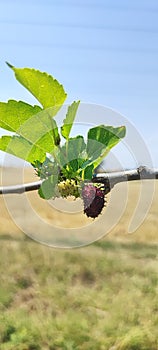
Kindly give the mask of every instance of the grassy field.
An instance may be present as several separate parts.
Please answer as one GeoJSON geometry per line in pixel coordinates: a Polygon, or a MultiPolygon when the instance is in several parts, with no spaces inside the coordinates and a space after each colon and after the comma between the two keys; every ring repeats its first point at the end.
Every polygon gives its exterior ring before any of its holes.
{"type": "MultiPolygon", "coordinates": [[[[0,238],[0,350],[55,350],[59,349],[72,350],[158,350],[158,211],[157,207],[158,197],[158,185],[156,187],[152,205],[144,222],[134,234],[127,234],[129,222],[139,196],[140,184],[136,182],[129,185],[126,209],[119,222],[107,236],[88,246],[78,249],[69,250],[53,249],[35,242],[22,233],[9,216],[3,197],[0,198],[1,217],[0,238]]],[[[16,172],[8,170],[3,178],[6,184],[20,182],[16,172]]],[[[16,215],[21,213],[18,202],[13,195],[10,199],[16,210],[16,215]]],[[[121,201],[123,188],[121,184],[116,189],[116,193],[121,201]]],[[[29,199],[37,202],[36,193],[31,193],[29,199]]],[[[26,171],[26,177],[30,182],[34,176],[26,171]]],[[[43,204],[39,204],[38,210],[40,214],[44,209],[43,204]]],[[[53,213],[53,219],[57,221],[57,214],[53,213]]],[[[119,204],[118,200],[115,204],[115,210],[119,204]]],[[[27,215],[25,211],[24,223],[27,215]]]]}

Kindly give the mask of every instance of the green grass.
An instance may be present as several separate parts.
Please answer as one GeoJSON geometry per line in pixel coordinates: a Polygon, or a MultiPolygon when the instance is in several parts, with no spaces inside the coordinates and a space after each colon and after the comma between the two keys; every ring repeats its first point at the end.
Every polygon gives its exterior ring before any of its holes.
{"type": "Polygon", "coordinates": [[[11,236],[3,234],[0,240],[0,273],[1,277],[0,292],[0,350],[55,350],[59,349],[70,350],[158,350],[158,245],[132,242],[125,243],[107,239],[84,248],[70,251],[53,249],[45,247],[25,238],[22,234],[14,241],[11,236]]]}

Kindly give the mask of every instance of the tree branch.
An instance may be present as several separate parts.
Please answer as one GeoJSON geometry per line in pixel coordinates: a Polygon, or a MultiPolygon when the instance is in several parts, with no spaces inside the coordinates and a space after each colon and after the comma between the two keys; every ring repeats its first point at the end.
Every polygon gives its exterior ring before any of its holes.
{"type": "MultiPolygon", "coordinates": [[[[130,181],[141,180],[158,179],[158,169],[152,169],[142,166],[137,169],[125,171],[116,172],[104,173],[99,173],[95,174],[92,180],[92,182],[99,183],[103,183],[105,187],[106,193],[110,192],[111,189],[118,183],[130,181]]],[[[18,185],[0,187],[0,194],[19,194],[30,191],[38,190],[42,184],[42,180],[36,182],[18,185]]]]}
{"type": "Polygon", "coordinates": [[[91,180],[94,182],[102,183],[105,185],[105,189],[107,186],[107,193],[118,183],[130,181],[143,180],[158,179],[158,169],[151,169],[147,167],[143,166],[140,166],[139,168],[131,170],[117,172],[105,173],[99,173],[91,180]]]}
{"type": "Polygon", "coordinates": [[[42,181],[38,181],[38,182],[29,183],[25,184],[9,186],[0,187],[0,194],[21,194],[25,192],[37,190],[40,188],[42,181]]]}

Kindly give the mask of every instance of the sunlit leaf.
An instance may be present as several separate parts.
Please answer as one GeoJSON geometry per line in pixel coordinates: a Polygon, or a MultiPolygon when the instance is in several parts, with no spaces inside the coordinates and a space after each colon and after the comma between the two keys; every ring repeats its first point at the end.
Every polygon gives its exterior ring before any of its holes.
{"type": "Polygon", "coordinates": [[[48,123],[44,128],[42,124],[40,129],[40,124],[39,120],[34,117],[31,124],[27,121],[18,131],[20,135],[6,136],[2,136],[0,139],[0,150],[4,151],[11,154],[28,161],[28,162],[33,163],[38,160],[38,161],[43,162],[45,159],[47,153],[52,153],[55,147],[54,138],[51,127],[51,125],[49,129],[48,123]],[[39,125],[39,130],[38,128],[39,125]]]}
{"type": "Polygon", "coordinates": [[[75,102],[75,100],[68,108],[68,110],[66,116],[66,117],[63,122],[64,122],[63,126],[61,128],[61,133],[64,138],[67,139],[69,138],[70,132],[73,125],[74,121],[77,111],[80,101],[75,102]]]}
{"type": "Polygon", "coordinates": [[[2,136],[0,139],[0,150],[8,153],[24,160],[33,164],[35,159],[41,161],[39,162],[43,162],[45,158],[45,152],[35,145],[32,145],[30,142],[23,138],[19,136],[2,136]]]}
{"type": "Polygon", "coordinates": [[[88,132],[87,141],[81,134],[74,137],[70,137],[71,130],[73,126],[80,101],[74,102],[68,107],[66,116],[60,129],[62,135],[66,140],[64,144],[61,143],[59,131],[57,123],[54,118],[59,109],[65,101],[66,94],[62,85],[55,79],[51,76],[34,69],[26,68],[16,68],[8,64],[15,74],[17,80],[34,95],[44,108],[33,106],[21,101],[10,100],[6,103],[0,101],[0,127],[14,133],[12,136],[2,136],[0,139],[0,150],[6,152],[22,159],[32,164],[36,170],[36,173],[44,180],[38,194],[43,198],[48,199],[57,196],[57,182],[74,179],[75,183],[86,180],[92,180],[94,169],[98,166],[112,148],[125,136],[126,130],[124,126],[117,127],[101,125],[91,128],[88,132]]]}
{"type": "Polygon", "coordinates": [[[39,106],[32,106],[26,103],[21,101],[10,100],[6,103],[4,102],[0,102],[0,127],[7,130],[14,132],[16,132],[20,127],[23,124],[34,115],[38,113],[42,110],[39,106]]]}
{"type": "Polygon", "coordinates": [[[55,107],[54,111],[54,115],[55,115],[64,102],[67,96],[62,85],[54,78],[50,75],[49,75],[45,72],[41,72],[41,71],[30,68],[17,68],[7,63],[10,68],[14,71],[16,79],[27,89],[30,91],[41,104],[44,108],[55,107]]]}
{"type": "Polygon", "coordinates": [[[87,153],[88,157],[94,165],[94,167],[97,167],[108,153],[109,153],[110,149],[113,147],[125,136],[126,130],[124,126],[116,127],[100,125],[100,126],[95,127],[90,129],[88,132],[87,149],[87,153]]]}

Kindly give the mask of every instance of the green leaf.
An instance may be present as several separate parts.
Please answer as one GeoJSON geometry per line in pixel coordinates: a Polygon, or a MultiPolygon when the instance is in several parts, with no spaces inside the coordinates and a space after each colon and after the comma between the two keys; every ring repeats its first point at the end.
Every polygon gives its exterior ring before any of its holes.
{"type": "Polygon", "coordinates": [[[36,143],[37,142],[41,144],[41,137],[42,139],[42,149],[45,149],[45,152],[49,152],[53,149],[52,145],[58,145],[60,142],[60,136],[58,130],[57,125],[55,121],[51,116],[51,108],[46,110],[42,110],[39,106],[32,106],[26,103],[19,101],[19,102],[11,100],[6,103],[0,103],[0,127],[1,127],[10,131],[15,132],[23,137],[27,140],[32,143],[36,143]],[[45,139],[45,144],[43,143],[45,139]],[[40,142],[37,141],[40,139],[40,142]]]}
{"type": "Polygon", "coordinates": [[[41,184],[39,191],[38,189],[38,192],[41,198],[46,199],[48,199],[46,200],[53,198],[51,197],[56,197],[56,186],[58,182],[58,176],[56,175],[51,175],[50,177],[42,182],[42,186],[41,184]]]}
{"type": "Polygon", "coordinates": [[[50,144],[52,145],[51,149],[52,149],[56,146],[55,145],[59,143],[60,139],[56,122],[50,116],[49,110],[45,109],[47,110],[43,110],[35,115],[29,120],[28,120],[23,124],[21,126],[16,132],[23,137],[33,144],[38,143],[41,139],[45,140],[45,145],[43,141],[42,143],[43,150],[44,148],[46,152],[50,152],[50,144]]]}
{"type": "Polygon", "coordinates": [[[83,136],[79,135],[73,138],[69,138],[67,146],[67,161],[70,161],[76,159],[82,158],[82,153],[86,148],[86,144],[85,144],[83,136]]]}
{"type": "Polygon", "coordinates": [[[39,106],[32,106],[26,103],[21,101],[10,100],[6,103],[4,102],[0,102],[0,127],[7,130],[14,132],[16,132],[20,127],[20,126],[33,116],[42,110],[39,106]]]}
{"type": "Polygon", "coordinates": [[[40,160],[38,161],[43,162],[45,158],[45,152],[40,148],[35,145],[32,145],[30,142],[23,138],[19,136],[2,136],[0,139],[0,150],[8,153],[15,156],[20,158],[28,162],[33,163],[34,163],[35,160],[40,160]]]}
{"type": "Polygon", "coordinates": [[[2,137],[0,140],[0,149],[6,152],[14,155],[28,161],[28,162],[33,163],[37,160],[41,162],[45,159],[47,153],[52,153],[59,142],[60,141],[60,137],[58,133],[58,129],[55,120],[52,120],[46,110],[42,110],[41,112],[36,114],[29,119],[16,130],[17,136],[11,136],[7,138],[2,137]],[[7,143],[7,149],[6,146],[6,141],[7,143]]]}
{"type": "Polygon", "coordinates": [[[91,180],[93,176],[94,165],[92,164],[88,166],[83,170],[82,175],[83,173],[82,178],[85,180],[91,180]]]}
{"type": "MultiPolygon", "coordinates": [[[[10,137],[9,142],[11,142],[11,147],[5,148],[5,144],[6,140],[3,138],[1,138],[0,149],[24,159],[33,164],[37,160],[42,161],[46,158],[46,153],[52,153],[57,145],[58,145],[60,141],[60,137],[58,131],[57,125],[54,119],[51,118],[47,110],[42,110],[41,112],[36,114],[30,118],[23,124],[22,124],[18,130],[16,130],[16,134],[21,137],[10,137]],[[23,149],[22,143],[24,143],[25,152],[21,152],[21,151],[18,147],[23,149]],[[28,145],[28,153],[27,150],[26,145],[28,145]],[[2,145],[4,141],[4,146],[2,145]],[[14,154],[12,151],[13,148],[14,154]]],[[[13,126],[12,129],[13,131],[13,126]]]]}
{"type": "Polygon", "coordinates": [[[52,121],[52,132],[55,146],[58,146],[60,143],[60,137],[57,125],[54,119],[52,119],[51,123],[52,121]]]}
{"type": "Polygon", "coordinates": [[[115,127],[101,125],[90,129],[88,132],[87,151],[87,155],[90,160],[94,165],[95,169],[101,162],[106,155],[107,155],[111,148],[115,146],[120,140],[122,138],[125,136],[126,130],[124,126],[119,127],[115,127]]]}
{"type": "MultiPolygon", "coordinates": [[[[55,151],[55,156],[57,160],[60,167],[64,167],[67,164],[73,161],[79,161],[80,158],[82,158],[82,153],[86,148],[86,144],[85,144],[83,136],[79,135],[73,138],[69,138],[67,142],[60,148],[56,148],[55,151]]],[[[77,162],[73,163],[76,164],[76,163],[77,162]]],[[[75,165],[74,165],[75,167],[77,166],[75,165]]]]}
{"type": "Polygon", "coordinates": [[[42,163],[38,161],[35,161],[34,164],[32,164],[36,170],[36,172],[41,179],[45,179],[52,175],[59,175],[60,170],[57,163],[53,160],[49,160],[51,159],[48,157],[46,157],[45,161],[42,163]]]}
{"type": "Polygon", "coordinates": [[[70,132],[75,118],[80,101],[75,102],[75,100],[68,108],[68,110],[66,116],[66,117],[63,122],[64,123],[62,127],[61,128],[61,133],[64,138],[67,139],[69,138],[70,132]]]}
{"type": "Polygon", "coordinates": [[[41,72],[38,70],[33,69],[29,68],[16,68],[8,63],[7,63],[10,68],[14,71],[16,79],[27,89],[28,89],[42,105],[44,108],[55,107],[54,110],[54,114],[52,115],[55,115],[64,102],[67,96],[62,85],[55,79],[50,75],[44,72],[41,72]]]}
{"type": "Polygon", "coordinates": [[[74,174],[77,170],[78,172],[79,166],[79,164],[78,159],[75,159],[71,160],[68,164],[68,168],[69,166],[74,174]]]}

